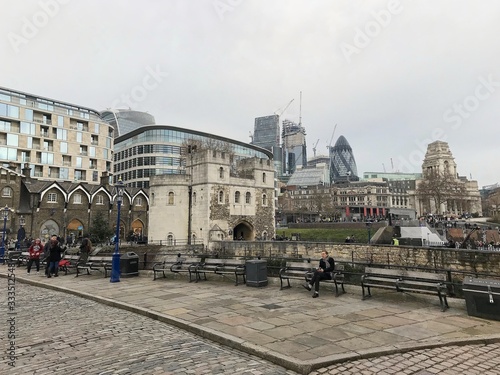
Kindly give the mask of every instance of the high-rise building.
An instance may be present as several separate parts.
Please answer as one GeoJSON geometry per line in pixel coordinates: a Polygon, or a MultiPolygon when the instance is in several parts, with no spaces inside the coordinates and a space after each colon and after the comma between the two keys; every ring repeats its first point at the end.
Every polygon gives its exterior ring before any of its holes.
{"type": "Polygon", "coordinates": [[[301,125],[289,120],[283,120],[282,138],[283,158],[283,174],[292,175],[297,168],[301,168],[307,166],[307,158],[306,135],[305,128],[301,125]]]}
{"type": "Polygon", "coordinates": [[[258,146],[272,152],[273,154],[274,165],[277,176],[282,176],[282,149],[280,143],[280,134],[279,115],[269,115],[271,116],[266,116],[255,118],[255,122],[254,131],[251,144],[258,146]]]}
{"type": "Polygon", "coordinates": [[[46,180],[64,180],[89,182],[98,184],[102,173],[111,170],[113,147],[113,127],[101,118],[98,111],[81,106],[0,87],[0,163],[12,170],[19,172],[27,163],[31,166],[30,176],[46,180]]]}
{"type": "Polygon", "coordinates": [[[360,181],[357,172],[357,167],[352,149],[345,137],[342,134],[338,139],[334,146],[330,148],[330,178],[332,183],[343,181],[360,181]]]}
{"type": "Polygon", "coordinates": [[[102,118],[114,127],[114,133],[115,137],[121,136],[145,125],[155,125],[155,120],[154,116],[145,112],[137,111],[126,109],[107,109],[101,113],[102,118]]]}

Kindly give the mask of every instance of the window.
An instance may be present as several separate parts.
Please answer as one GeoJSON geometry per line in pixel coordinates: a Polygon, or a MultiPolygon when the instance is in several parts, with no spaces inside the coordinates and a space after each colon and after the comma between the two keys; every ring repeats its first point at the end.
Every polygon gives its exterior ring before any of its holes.
{"type": "Polygon", "coordinates": [[[81,132],[77,132],[76,135],[76,139],[77,143],[82,143],[83,139],[83,134],[81,132]]]}
{"type": "Polygon", "coordinates": [[[49,193],[47,198],[47,202],[50,203],[57,203],[57,194],[55,193],[49,193]]]}
{"type": "Polygon", "coordinates": [[[104,199],[103,195],[99,194],[101,195],[97,195],[96,198],[96,204],[99,205],[103,205],[104,203],[104,199]]]}
{"type": "Polygon", "coordinates": [[[246,204],[250,204],[251,202],[251,193],[249,192],[248,191],[245,195],[245,202],[246,204]]]}
{"type": "Polygon", "coordinates": [[[60,142],[60,152],[63,153],[67,153],[68,151],[68,143],[66,142],[60,142]]]}
{"type": "Polygon", "coordinates": [[[196,192],[193,192],[192,199],[193,204],[196,204],[197,197],[196,192]]]}
{"type": "Polygon", "coordinates": [[[9,187],[4,187],[2,190],[2,197],[12,197],[12,189],[9,187]]]}
{"type": "Polygon", "coordinates": [[[266,183],[266,173],[263,173],[262,178],[262,182],[265,183],[266,183]]]}
{"type": "Polygon", "coordinates": [[[171,234],[170,233],[167,237],[167,245],[172,246],[174,243],[174,236],[171,234]]]}
{"type": "Polygon", "coordinates": [[[137,197],[135,200],[135,206],[142,206],[142,197],[137,197]]]}
{"type": "Polygon", "coordinates": [[[218,198],[218,200],[220,204],[224,203],[224,193],[223,191],[219,191],[218,198]]]}
{"type": "Polygon", "coordinates": [[[264,194],[262,196],[262,206],[267,206],[267,196],[268,195],[264,194]]]}
{"type": "Polygon", "coordinates": [[[219,176],[222,180],[224,177],[224,171],[223,167],[220,167],[219,170],[219,176]]]}
{"type": "Polygon", "coordinates": [[[238,191],[235,192],[234,201],[236,203],[240,203],[240,192],[238,191]]]}
{"type": "Polygon", "coordinates": [[[73,199],[73,203],[76,204],[82,204],[82,195],[80,194],[74,194],[73,199]]]}
{"type": "Polygon", "coordinates": [[[168,200],[167,204],[170,205],[174,205],[174,194],[173,192],[169,192],[168,195],[168,200]]]}

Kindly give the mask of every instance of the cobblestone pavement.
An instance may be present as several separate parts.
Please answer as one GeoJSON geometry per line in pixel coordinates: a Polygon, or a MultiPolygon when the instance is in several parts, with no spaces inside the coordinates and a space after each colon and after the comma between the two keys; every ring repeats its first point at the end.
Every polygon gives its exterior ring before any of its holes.
{"type": "MultiPolygon", "coordinates": [[[[8,366],[6,357],[7,325],[6,318],[2,319],[0,330],[2,349],[0,365],[0,374],[73,374],[246,374],[250,375],[265,374],[287,374],[291,375],[295,373],[256,357],[209,342],[194,335],[160,322],[129,312],[63,293],[17,283],[16,288],[16,340],[18,357],[14,368],[8,366]]],[[[3,286],[0,301],[0,314],[5,318],[7,311],[7,305],[3,286]]]]}
{"type": "MultiPolygon", "coordinates": [[[[188,284],[185,280],[153,282],[147,278],[125,279],[115,285],[100,277],[75,278],[70,276],[50,279],[33,275],[27,278],[33,285],[22,283],[23,275],[19,273],[16,289],[16,342],[18,358],[14,369],[8,366],[7,319],[0,320],[0,374],[271,374],[296,374],[264,359],[274,349],[300,361],[304,354],[304,345],[309,347],[309,352],[319,355],[309,363],[314,367],[327,366],[311,372],[310,375],[335,374],[500,374],[500,345],[496,333],[500,323],[466,316],[461,301],[454,301],[454,306],[444,314],[424,300],[405,297],[403,307],[399,296],[386,295],[376,300],[359,302],[347,295],[337,299],[322,299],[312,308],[303,297],[302,289],[288,290],[286,294],[276,292],[272,289],[240,288],[219,283],[188,284]],[[253,337],[257,346],[262,349],[256,353],[261,358],[212,342],[152,318],[158,311],[184,318],[183,326],[202,323],[228,341],[253,337]],[[387,326],[390,331],[414,339],[407,342],[406,353],[389,355],[382,348],[395,339],[396,335],[387,335],[387,326]],[[117,302],[115,308],[90,300],[93,296],[117,302]],[[272,346],[267,338],[279,324],[284,324],[272,346]],[[425,349],[421,346],[428,336],[439,348],[425,349]],[[126,309],[142,307],[147,314],[137,314],[126,309]],[[284,306],[274,311],[263,307],[274,303],[284,306]],[[449,337],[463,338],[462,345],[448,341],[449,337]],[[257,335],[248,328],[241,328],[245,324],[260,330],[261,334],[257,335]],[[342,357],[335,357],[338,346],[342,347],[342,357]],[[85,298],[74,296],[75,291],[82,292],[85,298]],[[421,322],[407,324],[405,318],[421,322]],[[293,335],[285,335],[286,331],[298,331],[293,335]],[[235,328],[227,332],[228,322],[235,328]],[[65,292],[46,289],[56,287],[65,292]],[[405,325],[393,328],[396,323],[405,325]],[[299,306],[309,306],[305,311],[299,306]],[[370,336],[371,341],[362,340],[370,336]],[[266,299],[262,300],[264,290],[266,299]]],[[[7,312],[6,291],[7,280],[0,278],[5,287],[0,287],[0,314],[5,317],[7,312]]],[[[306,367],[301,367],[301,373],[307,373],[306,367]]]]}
{"type": "Polygon", "coordinates": [[[359,360],[337,365],[330,366],[310,373],[310,375],[329,375],[340,374],[344,375],[357,374],[367,375],[374,374],[408,374],[419,375],[444,374],[448,375],[465,374],[469,375],[480,374],[491,375],[500,374],[500,343],[485,345],[476,345],[454,346],[423,350],[416,350],[407,353],[383,356],[371,359],[359,360]]]}

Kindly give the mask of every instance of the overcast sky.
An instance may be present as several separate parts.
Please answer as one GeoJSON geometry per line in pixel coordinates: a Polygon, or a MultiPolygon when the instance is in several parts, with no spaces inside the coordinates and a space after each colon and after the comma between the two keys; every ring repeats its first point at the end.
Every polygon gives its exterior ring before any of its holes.
{"type": "Polygon", "coordinates": [[[1,86],[100,110],[115,107],[136,109],[154,114],[157,123],[194,129],[248,142],[256,117],[279,113],[294,99],[282,117],[299,122],[300,95],[302,90],[302,125],[306,128],[309,157],[318,138],[317,154],[325,154],[336,124],[333,143],[343,134],[353,149],[359,174],[368,171],[420,172],[427,144],[436,140],[448,141],[460,174],[478,181],[480,187],[499,182],[500,54],[500,0],[421,0],[417,1],[375,0],[144,0],[140,1],[72,0],[4,0],[0,16],[1,86]]]}

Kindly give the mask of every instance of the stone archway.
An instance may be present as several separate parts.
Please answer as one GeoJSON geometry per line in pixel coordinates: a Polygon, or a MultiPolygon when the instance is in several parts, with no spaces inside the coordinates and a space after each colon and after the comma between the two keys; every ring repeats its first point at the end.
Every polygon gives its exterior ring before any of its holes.
{"type": "Polygon", "coordinates": [[[83,223],[79,220],[78,219],[74,219],[69,222],[69,223],[67,227],[66,236],[67,236],[66,241],[73,243],[77,242],[79,239],[83,237],[83,233],[84,227],[83,223]]]}
{"type": "Polygon", "coordinates": [[[48,241],[49,238],[53,235],[59,236],[60,235],[59,230],[59,226],[54,220],[50,219],[49,219],[42,224],[40,230],[40,238],[44,241],[48,241]]]}
{"type": "Polygon", "coordinates": [[[250,223],[246,222],[241,222],[233,228],[233,239],[236,240],[241,240],[250,241],[254,240],[255,236],[254,228],[250,223]]]}

